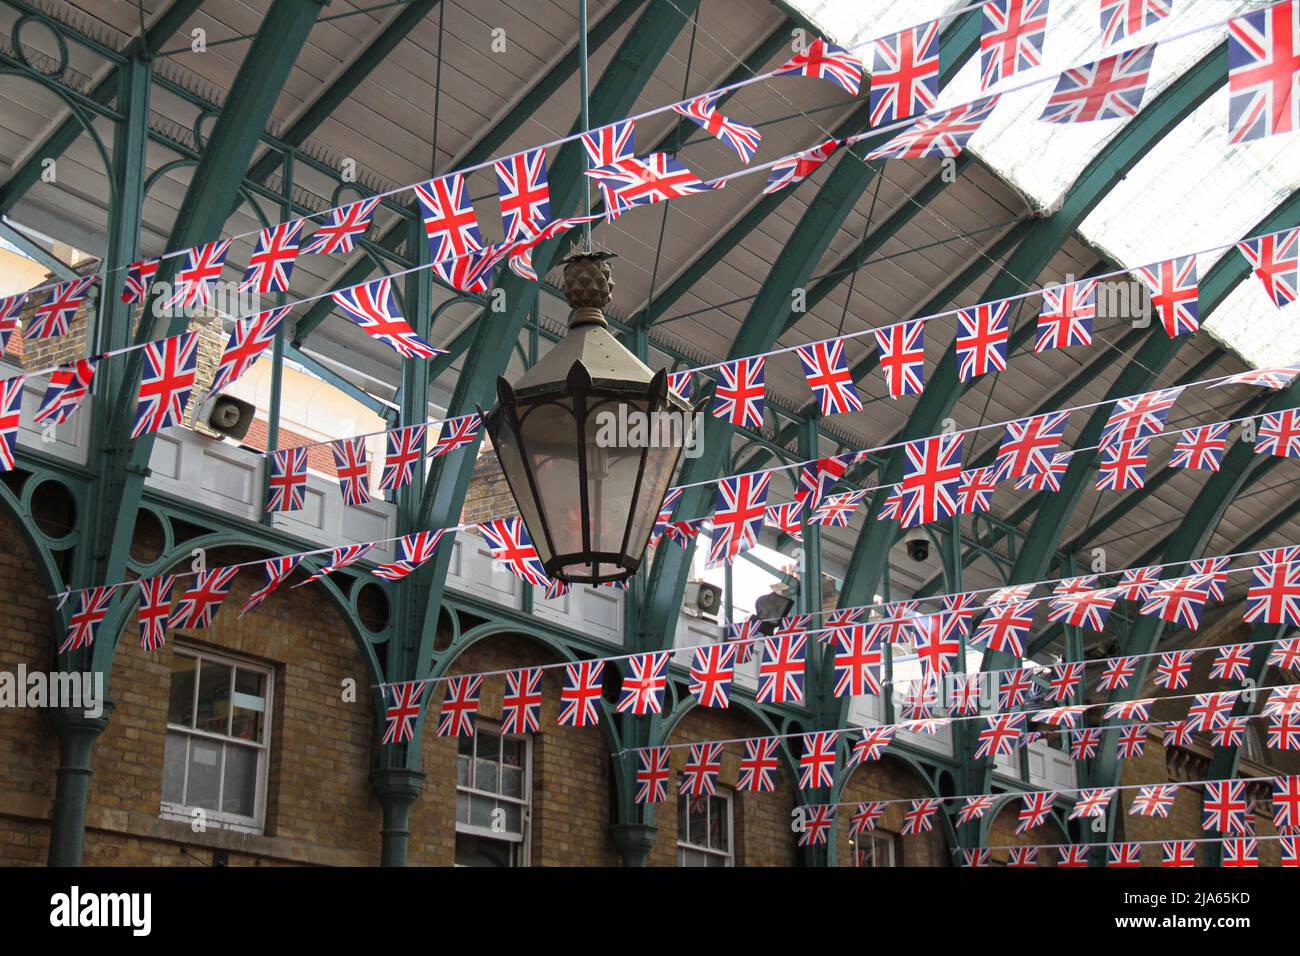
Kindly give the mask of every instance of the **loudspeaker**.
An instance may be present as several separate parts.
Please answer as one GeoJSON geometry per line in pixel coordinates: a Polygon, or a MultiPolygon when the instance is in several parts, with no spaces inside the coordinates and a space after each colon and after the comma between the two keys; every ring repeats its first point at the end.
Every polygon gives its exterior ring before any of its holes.
{"type": "Polygon", "coordinates": [[[705,582],[687,582],[684,598],[684,603],[687,608],[693,609],[702,614],[714,617],[718,615],[722,600],[722,592],[721,588],[713,584],[705,582]]]}
{"type": "Polygon", "coordinates": [[[251,403],[225,395],[218,395],[209,399],[200,411],[199,421],[214,431],[224,436],[237,440],[244,438],[250,428],[255,416],[255,407],[251,403]]]}

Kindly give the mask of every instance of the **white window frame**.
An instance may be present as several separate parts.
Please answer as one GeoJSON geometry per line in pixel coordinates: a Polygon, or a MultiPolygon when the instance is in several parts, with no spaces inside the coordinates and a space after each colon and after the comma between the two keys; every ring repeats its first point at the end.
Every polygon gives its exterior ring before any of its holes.
{"type": "MultiPolygon", "coordinates": [[[[897,835],[891,831],[875,829],[858,834],[854,837],[855,841],[869,841],[871,846],[873,863],[870,868],[897,867],[901,865],[898,859],[899,840],[897,835]],[[878,858],[882,845],[888,849],[888,862],[884,864],[874,862],[878,858]]],[[[856,842],[852,850],[852,866],[865,868],[864,864],[860,863],[859,848],[856,842]]]]}
{"type": "MultiPolygon", "coordinates": [[[[731,792],[718,788],[713,796],[708,800],[719,799],[725,804],[727,847],[726,851],[691,843],[679,824],[676,843],[677,853],[677,865],[682,866],[683,850],[725,859],[724,866],[731,867],[735,865],[734,816],[734,802],[731,792]]],[[[685,794],[679,794],[678,801],[689,801],[691,797],[685,794]]]]}
{"type": "MultiPolygon", "coordinates": [[[[178,733],[187,738],[187,751],[185,760],[183,790],[187,789],[189,767],[188,740],[196,738],[238,746],[256,751],[258,756],[256,773],[255,812],[251,817],[163,800],[160,806],[160,818],[191,823],[199,811],[208,825],[240,832],[259,834],[264,832],[272,730],[271,726],[274,708],[275,672],[270,665],[178,642],[173,649],[173,654],[198,660],[200,674],[206,662],[260,673],[265,681],[263,740],[256,742],[172,723],[168,718],[165,734],[178,733]]],[[[195,680],[190,714],[196,713],[200,680],[195,680]]],[[[226,782],[224,745],[220,776],[222,795],[226,782]]],[[[232,682],[231,691],[233,705],[234,686],[232,682]]],[[[166,762],[164,747],[164,775],[166,762]]]]}
{"type": "MultiPolygon", "coordinates": [[[[532,806],[533,787],[532,782],[533,756],[532,737],[528,735],[517,735],[504,733],[501,724],[476,718],[474,724],[475,755],[479,732],[487,732],[500,739],[517,741],[523,745],[523,799],[461,785],[457,779],[455,787],[457,798],[462,793],[469,795],[516,805],[521,808],[522,834],[505,833],[455,819],[455,832],[497,841],[520,844],[518,865],[524,867],[531,866],[532,806]]],[[[458,749],[457,764],[460,758],[458,749]]]]}

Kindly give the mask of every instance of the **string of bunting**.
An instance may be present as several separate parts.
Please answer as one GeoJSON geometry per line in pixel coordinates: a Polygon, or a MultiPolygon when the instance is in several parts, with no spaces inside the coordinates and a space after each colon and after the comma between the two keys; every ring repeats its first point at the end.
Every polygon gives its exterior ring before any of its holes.
{"type": "Polygon", "coordinates": [[[1041,844],[991,847],[960,850],[963,865],[969,867],[991,866],[993,850],[1004,849],[1008,851],[1007,867],[1033,867],[1039,865],[1039,850],[1058,850],[1057,867],[1089,867],[1092,849],[1105,849],[1105,865],[1109,868],[1126,868],[1142,866],[1143,849],[1148,846],[1161,845],[1161,868],[1187,868],[1196,866],[1196,848],[1204,844],[1220,844],[1222,848],[1221,866],[1230,868],[1259,867],[1259,841],[1280,840],[1281,867],[1300,867],[1300,851],[1297,836],[1293,834],[1225,836],[1169,840],[1144,840],[1096,844],[1041,844]]]}

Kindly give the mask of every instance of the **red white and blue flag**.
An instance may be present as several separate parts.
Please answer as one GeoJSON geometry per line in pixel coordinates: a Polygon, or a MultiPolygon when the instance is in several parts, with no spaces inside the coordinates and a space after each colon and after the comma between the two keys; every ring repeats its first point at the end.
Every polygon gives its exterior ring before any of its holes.
{"type": "Polygon", "coordinates": [[[620,699],[616,707],[617,712],[643,716],[661,713],[667,678],[669,652],[653,652],[633,656],[627,660],[628,671],[623,678],[620,699]]]}
{"type": "Polygon", "coordinates": [[[843,338],[798,347],[796,351],[802,364],[806,379],[816,398],[822,415],[841,414],[862,410],[862,403],[845,360],[843,338]]]}
{"type": "Polygon", "coordinates": [[[502,728],[504,733],[518,735],[538,732],[540,725],[542,668],[526,668],[508,672],[502,702],[502,728]]]}
{"type": "Polygon", "coordinates": [[[878,361],[885,375],[890,398],[921,394],[924,386],[924,320],[914,320],[909,322],[897,323],[886,328],[873,331],[877,345],[878,361]]]}
{"type": "Polygon", "coordinates": [[[957,496],[959,514],[987,513],[990,509],[992,497],[997,488],[998,480],[994,466],[963,470],[957,496]]]}
{"type": "Polygon", "coordinates": [[[1061,477],[1068,469],[1072,452],[1063,452],[1052,456],[1048,469],[1038,473],[1027,475],[1016,482],[1015,486],[1016,490],[1026,490],[1055,492],[1060,491],[1060,483],[1061,477]]]}
{"type": "Polygon", "coordinates": [[[1270,652],[1267,663],[1271,666],[1287,669],[1293,669],[1300,668],[1300,639],[1294,638],[1276,643],[1270,652]]]}
{"type": "Polygon", "coordinates": [[[1023,657],[1024,639],[1032,627],[1036,603],[1002,603],[991,608],[988,614],[979,622],[971,639],[973,646],[986,647],[989,651],[1004,653],[1019,657],[1023,657]]]}
{"type": "Polygon", "coordinates": [[[408,742],[413,739],[415,723],[420,714],[422,697],[427,684],[423,681],[407,681],[391,686],[393,700],[391,704],[387,704],[385,713],[386,729],[382,740],[382,744],[394,744],[408,742]]]}
{"type": "Polygon", "coordinates": [[[135,304],[144,301],[156,276],[160,263],[160,259],[149,259],[132,262],[127,268],[123,290],[120,296],[122,302],[126,304],[135,304]]]}
{"type": "Polygon", "coordinates": [[[830,138],[815,146],[775,163],[770,169],[763,190],[765,196],[801,182],[818,170],[842,145],[838,139],[830,138]]]}
{"type": "Polygon", "coordinates": [[[914,629],[916,654],[920,664],[923,681],[930,686],[936,686],[942,676],[951,672],[955,661],[961,650],[961,644],[945,614],[936,613],[920,618],[914,629]]]}
{"type": "Polygon", "coordinates": [[[1167,818],[1177,796],[1177,786],[1173,784],[1154,784],[1140,787],[1138,792],[1133,799],[1129,812],[1132,815],[1151,817],[1167,818]]]}
{"type": "Polygon", "coordinates": [[[1149,439],[1123,441],[1105,445],[1100,452],[1098,479],[1095,486],[1097,490],[1109,490],[1116,491],[1143,488],[1145,480],[1145,474],[1149,459],[1148,449],[1149,439]]]}
{"type": "Polygon", "coordinates": [[[425,453],[425,436],[428,425],[418,424],[387,431],[385,459],[379,487],[381,491],[396,491],[411,482],[414,476],[416,466],[423,461],[425,453]]]}
{"type": "Polygon", "coordinates": [[[1203,802],[1203,830],[1213,832],[1249,835],[1251,831],[1247,821],[1248,804],[1244,782],[1240,780],[1221,780],[1217,781],[1206,781],[1203,802]]]}
{"type": "Polygon", "coordinates": [[[1041,121],[1060,124],[1131,118],[1139,112],[1150,75],[1155,46],[1151,44],[1106,57],[1091,63],[1065,70],[1059,75],[1057,84],[1039,117],[1041,121]]]}
{"type": "Polygon", "coordinates": [[[1231,143],[1237,143],[1300,130],[1300,2],[1289,0],[1244,14],[1228,22],[1228,82],[1229,104],[1228,130],[1231,143]]]}
{"type": "Polygon", "coordinates": [[[981,89],[985,89],[1019,72],[1039,66],[1042,62],[1043,46],[1048,18],[1048,0],[989,0],[983,4],[980,41],[981,73],[981,89]]]}
{"type": "Polygon", "coordinates": [[[1264,415],[1260,420],[1254,450],[1255,454],[1268,454],[1279,457],[1300,458],[1300,413],[1295,409],[1288,409],[1283,411],[1264,415]]]}
{"type": "Polygon", "coordinates": [[[1106,621],[1117,600],[1107,591],[1099,590],[1062,595],[1051,601],[1048,621],[1061,623],[1076,627],[1083,627],[1100,632],[1104,630],[1106,621]]]}
{"type": "Polygon", "coordinates": [[[244,375],[255,363],[265,350],[273,344],[276,334],[290,310],[288,306],[261,312],[237,322],[227,342],[209,393],[216,394],[244,375]]]}
{"type": "Polygon", "coordinates": [[[765,516],[765,503],[770,481],[770,472],[759,472],[719,480],[715,511],[712,520],[712,532],[708,562],[709,566],[732,562],[739,553],[754,547],[765,516]]]}
{"type": "Polygon", "coordinates": [[[904,478],[900,485],[901,499],[899,521],[902,527],[912,527],[949,518],[958,511],[956,497],[961,480],[964,435],[959,432],[948,435],[939,435],[907,443],[904,448],[906,459],[904,478]]]}
{"type": "Polygon", "coordinates": [[[1219,679],[1231,681],[1245,681],[1247,669],[1250,662],[1250,651],[1245,645],[1222,645],[1212,664],[1210,674],[1211,679],[1219,679]]]}
{"type": "Polygon", "coordinates": [[[1115,404],[1102,432],[1100,443],[1103,447],[1113,444],[1149,438],[1160,433],[1163,429],[1166,417],[1182,392],[1181,386],[1167,389],[1152,391],[1119,399],[1115,404]]]}
{"type": "Polygon", "coordinates": [[[874,802],[859,803],[851,819],[850,828],[850,835],[855,836],[865,832],[870,832],[874,830],[878,821],[888,806],[885,801],[872,801],[874,802]]]}
{"type": "Polygon", "coordinates": [[[691,120],[736,152],[743,163],[749,163],[761,140],[761,135],[755,128],[730,120],[717,110],[718,102],[723,94],[719,91],[698,96],[684,104],[675,104],[673,110],[691,120]]]}
{"type": "Polygon", "coordinates": [[[195,382],[197,365],[198,332],[191,331],[146,345],[135,421],[131,434],[132,439],[181,423],[195,382]]]}
{"type": "Polygon", "coordinates": [[[398,557],[396,561],[378,566],[374,571],[374,575],[386,580],[394,581],[406,577],[432,558],[445,529],[437,529],[418,532],[402,536],[398,543],[398,557]]]}
{"type": "Polygon", "coordinates": [[[1178,624],[1191,629],[1199,628],[1201,612],[1209,598],[1208,584],[1202,576],[1185,576],[1160,582],[1149,589],[1140,611],[1143,615],[1154,615],[1165,621],[1178,624]]]}
{"type": "Polygon", "coordinates": [[[1019,746],[1026,724],[1026,717],[1022,714],[1000,714],[985,718],[983,726],[979,729],[974,759],[980,759],[1012,755],[1019,746]]]}
{"type": "Polygon", "coordinates": [[[1248,623],[1286,624],[1293,627],[1300,626],[1300,563],[1287,563],[1253,568],[1252,573],[1252,583],[1247,593],[1244,620],[1248,623]]]}
{"type": "Polygon", "coordinates": [[[765,357],[760,355],[738,359],[720,366],[712,414],[716,417],[726,419],[734,426],[758,429],[762,427],[765,389],[764,378],[765,357]]]}
{"type": "Polygon", "coordinates": [[[1113,45],[1165,19],[1172,12],[1173,0],[1100,0],[1100,22],[1103,48],[1113,45]]]}
{"type": "Polygon", "coordinates": [[[17,329],[20,321],[22,308],[27,297],[27,293],[19,293],[6,297],[0,297],[0,356],[6,354],[7,346],[11,336],[17,329]]]}
{"type": "Polygon", "coordinates": [[[819,459],[814,463],[805,465],[801,470],[798,487],[795,493],[795,500],[810,511],[815,510],[843,476],[850,462],[850,456],[833,456],[819,459]]]}
{"type": "Polygon", "coordinates": [[[170,614],[170,596],[175,577],[170,574],[157,577],[142,579],[138,582],[139,593],[138,618],[141,648],[146,651],[158,650],[165,645],[168,618],[170,614]]]}
{"type": "Polygon", "coordinates": [[[993,795],[984,794],[966,798],[957,815],[957,825],[963,825],[981,819],[993,808],[995,799],[993,795]]]}
{"type": "Polygon", "coordinates": [[[331,444],[337,474],[345,505],[353,507],[363,505],[371,500],[369,480],[369,464],[367,458],[366,439],[362,437],[339,439],[331,444]]]}
{"type": "Polygon", "coordinates": [[[96,277],[92,275],[75,278],[51,288],[41,305],[32,313],[23,329],[24,340],[40,340],[65,335],[69,330],[71,320],[85,299],[96,277]]]}
{"type": "Polygon", "coordinates": [[[799,781],[799,789],[811,789],[819,787],[830,787],[833,783],[833,773],[836,760],[836,745],[838,738],[838,731],[813,732],[801,735],[802,750],[799,759],[800,776],[799,781]]]}
{"type": "Polygon", "coordinates": [[[1048,683],[1050,700],[1058,703],[1066,701],[1077,693],[1084,674],[1084,664],[1080,662],[1061,662],[1052,669],[1048,683]]]}
{"type": "Polygon", "coordinates": [[[806,634],[775,636],[763,641],[763,651],[758,671],[758,687],[755,697],[759,703],[800,703],[804,697],[804,687],[807,641],[806,634]]]}
{"type": "Polygon", "coordinates": [[[637,764],[636,777],[637,789],[634,802],[638,804],[648,804],[666,801],[668,796],[668,786],[671,774],[669,749],[665,746],[637,749],[637,764]]]}
{"type": "Polygon", "coordinates": [[[1037,827],[1045,822],[1052,809],[1056,796],[1055,792],[1049,791],[1036,791],[1024,794],[1017,816],[1018,822],[1015,833],[1022,834],[1037,827]]]}
{"type": "Polygon", "coordinates": [[[450,282],[452,263],[484,248],[477,218],[469,198],[463,173],[457,172],[416,185],[414,189],[421,209],[431,259],[440,275],[450,282]]]}
{"type": "Polygon", "coordinates": [[[1037,326],[1038,337],[1034,349],[1035,353],[1078,345],[1090,345],[1092,341],[1092,327],[1096,312],[1096,288],[1098,280],[1090,279],[1044,289],[1042,293],[1042,304],[1037,326]]]}
{"type": "Polygon", "coordinates": [[[505,242],[511,242],[536,236],[550,219],[549,190],[545,149],[541,147],[519,153],[494,163],[499,189],[501,215],[504,223],[505,242]]]}
{"type": "Polygon", "coordinates": [[[1010,302],[1003,300],[997,302],[980,304],[971,309],[958,310],[958,330],[955,343],[956,352],[959,360],[959,380],[964,382],[991,372],[1005,371],[1009,333],[1008,322],[1010,302]]]}
{"type": "Polygon", "coordinates": [[[624,120],[582,133],[581,140],[589,160],[589,165],[593,168],[608,166],[619,160],[632,157],[634,153],[634,137],[635,125],[633,120],[624,120]]]}
{"type": "Polygon", "coordinates": [[[827,843],[837,809],[836,805],[815,805],[807,808],[807,812],[802,822],[802,827],[799,832],[798,845],[803,846],[825,845],[827,843]]]}
{"type": "Polygon", "coordinates": [[[937,798],[921,798],[911,800],[908,809],[904,814],[904,822],[900,831],[902,835],[931,832],[934,818],[941,804],[941,800],[937,798]]]}
{"type": "Polygon", "coordinates": [[[380,201],[380,197],[371,197],[330,211],[329,219],[320,225],[300,251],[301,254],[326,254],[351,252],[355,244],[368,229],[374,212],[380,201]]]}
{"type": "Polygon", "coordinates": [[[721,768],[722,752],[722,744],[715,742],[703,742],[691,745],[682,773],[682,777],[679,787],[679,794],[694,796],[714,796],[716,792],[716,781],[721,768]]]}
{"type": "Polygon", "coordinates": [[[1009,423],[994,465],[996,481],[1018,478],[1047,471],[1050,466],[1050,457],[1063,438],[1069,415],[1069,410],[1041,414],[1009,423]]]}
{"type": "Polygon", "coordinates": [[[445,349],[435,348],[418,336],[400,313],[390,278],[386,277],[331,293],[331,299],[367,334],[407,358],[432,358],[446,353],[445,349]]]}
{"type": "Polygon", "coordinates": [[[990,96],[975,101],[919,117],[895,137],[869,153],[866,159],[875,160],[885,158],[908,159],[932,157],[956,157],[991,114],[998,101],[998,96],[990,96]]]}
{"type": "Polygon", "coordinates": [[[1231,423],[1223,422],[1183,430],[1171,453],[1169,467],[1214,471],[1219,470],[1228,439],[1231,423]]]}
{"type": "Polygon", "coordinates": [[[268,482],[268,496],[266,508],[267,512],[285,512],[298,511],[304,509],[307,484],[308,450],[306,446],[276,450],[271,457],[271,472],[268,482]]]}
{"type": "Polygon", "coordinates": [[[107,615],[117,586],[109,585],[89,588],[81,590],[77,609],[71,616],[65,638],[58,650],[59,654],[93,645],[98,629],[107,615]]]}
{"type": "Polygon", "coordinates": [[[1141,853],[1142,845],[1134,842],[1107,844],[1107,858],[1106,867],[1111,868],[1124,868],[1139,867],[1141,863],[1141,853]]]}
{"type": "Polygon", "coordinates": [[[881,672],[883,665],[883,652],[879,645],[879,638],[874,629],[864,624],[856,624],[834,631],[836,650],[833,660],[835,683],[833,694],[838,697],[881,693],[881,672]]]}
{"type": "Polygon", "coordinates": [[[472,737],[474,733],[474,718],[477,713],[483,678],[478,675],[462,675],[447,679],[436,732],[438,737],[472,737]]]}
{"type": "Polygon", "coordinates": [[[803,528],[801,516],[801,504],[797,501],[767,506],[765,513],[765,523],[776,528],[796,541],[802,541],[802,534],[803,528]]]}
{"type": "Polygon", "coordinates": [[[290,555],[270,559],[263,562],[264,580],[263,586],[252,592],[241,607],[239,617],[257,607],[281,585],[297,567],[301,560],[301,555],[290,555]]]}
{"type": "Polygon", "coordinates": [[[827,496],[821,505],[817,507],[809,519],[809,524],[842,527],[847,526],[852,515],[868,494],[866,489],[827,496]]]}
{"type": "Polygon", "coordinates": [[[644,157],[627,157],[585,173],[600,186],[604,199],[608,217],[632,207],[656,203],[711,190],[715,186],[703,182],[679,160],[663,152],[656,152],[644,157]]]}
{"type": "Polygon", "coordinates": [[[879,760],[890,743],[893,739],[896,728],[892,725],[882,725],[863,729],[861,738],[852,745],[850,762],[853,767],[860,763],[873,762],[879,760]]]}
{"type": "Polygon", "coordinates": [[[858,95],[863,71],[863,64],[847,50],[819,37],[775,71],[775,75],[797,75],[830,80],[852,96],[858,95]]]}
{"type": "Polygon", "coordinates": [[[1289,776],[1277,776],[1272,779],[1273,825],[1280,831],[1290,831],[1294,833],[1300,826],[1300,776],[1291,775],[1289,776]]]}
{"type": "Polygon", "coordinates": [[[349,545],[332,549],[329,561],[319,570],[302,582],[293,586],[297,588],[312,583],[354,563],[362,558],[374,547],[373,543],[349,545]]]}
{"type": "Polygon", "coordinates": [[[778,764],[778,751],[779,739],[770,737],[763,738],[750,738],[745,741],[745,751],[739,762],[739,776],[736,789],[740,791],[759,792],[775,792],[775,774],[778,764]]]}
{"type": "Polygon", "coordinates": [[[488,546],[494,559],[502,563],[507,570],[526,583],[544,588],[549,582],[549,577],[546,573],[534,544],[521,517],[516,516],[509,518],[497,518],[479,525],[478,529],[488,546]]]}
{"type": "Polygon", "coordinates": [[[602,697],[602,679],[604,662],[600,660],[588,660],[567,664],[560,694],[560,710],[557,720],[557,725],[578,727],[595,726],[600,721],[597,706],[602,697]]]}
{"type": "Polygon", "coordinates": [[[1156,668],[1154,682],[1155,686],[1167,689],[1180,689],[1187,686],[1192,666],[1192,652],[1187,650],[1163,652],[1156,668]]]}
{"type": "Polygon", "coordinates": [[[168,629],[203,629],[211,626],[224,600],[228,595],[234,578],[239,570],[237,566],[210,569],[200,572],[191,588],[181,595],[170,615],[167,624],[168,629]]]}
{"type": "Polygon", "coordinates": [[[186,309],[209,305],[211,301],[212,287],[223,271],[225,261],[232,240],[227,239],[212,242],[186,250],[184,260],[175,272],[173,295],[165,302],[168,307],[186,309]]]}
{"type": "Polygon", "coordinates": [[[73,414],[87,395],[96,370],[98,358],[76,360],[61,366],[51,374],[40,406],[34,417],[34,422],[61,425],[73,414]]]}
{"type": "Polygon", "coordinates": [[[1197,331],[1199,327],[1199,317],[1197,255],[1192,254],[1137,269],[1135,274],[1148,288],[1152,305],[1167,335],[1171,337],[1197,331]]]}
{"type": "Polygon", "coordinates": [[[1223,852],[1221,866],[1228,868],[1251,868],[1259,866],[1258,853],[1258,839],[1251,837],[1234,837],[1223,840],[1223,852]]]}
{"type": "Polygon", "coordinates": [[[290,277],[298,254],[304,219],[298,219],[266,228],[260,232],[256,247],[250,258],[240,289],[263,294],[285,292],[289,290],[290,277]]]}
{"type": "Polygon", "coordinates": [[[481,421],[477,412],[466,415],[444,420],[441,425],[438,437],[429,453],[429,458],[436,458],[462,447],[470,444],[478,437],[481,421]]]}
{"type": "Polygon", "coordinates": [[[732,643],[699,646],[695,649],[689,673],[690,679],[688,689],[699,705],[704,707],[729,708],[737,645],[732,643]]]}
{"type": "Polygon", "coordinates": [[[1253,273],[1260,281],[1275,306],[1280,309],[1297,299],[1300,280],[1300,263],[1297,258],[1300,251],[1300,227],[1286,230],[1238,242],[1237,247],[1250,265],[1253,273]]]}
{"type": "Polygon", "coordinates": [[[940,70],[939,40],[940,22],[932,21],[926,24],[910,28],[892,36],[877,39],[873,46],[874,60],[870,78],[870,126],[878,127],[935,109],[938,97],[940,70]]]}

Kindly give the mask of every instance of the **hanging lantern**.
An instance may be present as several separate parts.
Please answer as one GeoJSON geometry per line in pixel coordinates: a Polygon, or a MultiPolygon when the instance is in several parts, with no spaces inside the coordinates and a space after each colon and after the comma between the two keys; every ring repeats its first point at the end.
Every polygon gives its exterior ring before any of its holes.
{"type": "Polygon", "coordinates": [[[622,581],[636,573],[687,438],[691,420],[691,405],[668,389],[666,371],[653,372],[610,334],[603,312],[614,286],[607,253],[577,252],[564,259],[564,293],[572,311],[566,336],[512,385],[498,378],[498,402],[484,419],[503,472],[548,576],[564,581],[590,584],[622,581]]]}

